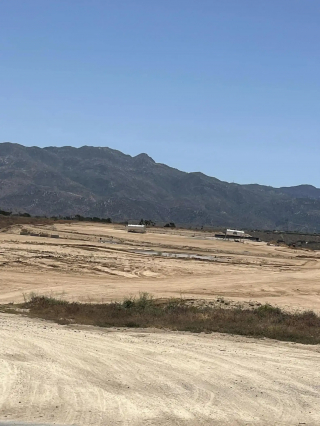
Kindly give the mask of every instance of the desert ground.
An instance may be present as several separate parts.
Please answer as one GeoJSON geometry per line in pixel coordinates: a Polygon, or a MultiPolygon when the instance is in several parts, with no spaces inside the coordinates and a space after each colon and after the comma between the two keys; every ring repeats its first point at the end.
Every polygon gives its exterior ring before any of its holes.
{"type": "MultiPolygon", "coordinates": [[[[35,424],[100,425],[320,425],[319,373],[320,349],[315,346],[215,334],[196,334],[159,330],[105,329],[73,325],[60,325],[23,316],[0,313],[0,421],[27,421],[35,424]]],[[[72,301],[101,302],[120,300],[127,296],[148,292],[159,298],[180,297],[204,303],[213,303],[222,297],[234,304],[254,305],[267,302],[288,310],[313,310],[320,313],[320,252],[297,250],[248,241],[244,243],[214,239],[213,234],[186,230],[150,228],[146,234],[130,234],[121,225],[101,225],[86,223],[67,223],[46,225],[16,225],[0,230],[0,303],[21,302],[32,293],[50,295],[72,301]],[[29,235],[19,235],[24,229],[29,235]]]]}
{"type": "Polygon", "coordinates": [[[213,234],[180,230],[149,229],[147,234],[128,233],[122,225],[98,225],[87,223],[74,223],[45,226],[24,226],[30,233],[37,234],[59,235],[59,239],[19,234],[23,226],[15,226],[0,231],[0,303],[21,302],[24,296],[32,292],[62,297],[67,300],[78,301],[105,302],[144,292],[152,293],[156,297],[179,297],[212,300],[222,297],[235,302],[249,302],[270,303],[286,309],[298,309],[320,311],[320,252],[270,246],[263,242],[258,243],[249,241],[242,243],[214,239],[213,234]]]}
{"type": "Polygon", "coordinates": [[[319,396],[320,372],[318,367],[320,358],[319,347],[263,340],[256,340],[217,334],[207,335],[145,330],[104,329],[89,327],[70,327],[22,317],[0,314],[0,338],[2,343],[0,347],[0,419],[56,424],[81,425],[189,425],[316,425],[320,425],[319,396]]]}

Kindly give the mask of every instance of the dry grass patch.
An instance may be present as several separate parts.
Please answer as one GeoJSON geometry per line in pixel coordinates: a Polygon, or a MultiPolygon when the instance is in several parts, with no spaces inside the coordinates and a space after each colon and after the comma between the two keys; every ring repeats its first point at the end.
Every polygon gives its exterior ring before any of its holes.
{"type": "Polygon", "coordinates": [[[116,302],[105,304],[97,304],[69,302],[51,297],[33,295],[19,308],[28,309],[30,316],[56,321],[61,324],[77,323],[105,327],[139,327],[143,328],[154,327],[180,331],[201,332],[209,333],[217,332],[257,337],[265,337],[285,341],[290,341],[308,344],[320,344],[320,317],[311,311],[302,313],[288,313],[270,305],[264,305],[252,310],[237,308],[224,309],[220,307],[200,306],[191,306],[182,299],[173,299],[168,301],[154,300],[148,293],[143,293],[137,298],[127,298],[122,303],[116,302]]]}

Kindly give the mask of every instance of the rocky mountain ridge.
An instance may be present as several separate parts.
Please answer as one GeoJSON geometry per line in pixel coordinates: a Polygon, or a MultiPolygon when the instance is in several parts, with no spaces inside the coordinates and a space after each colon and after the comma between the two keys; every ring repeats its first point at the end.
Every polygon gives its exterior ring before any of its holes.
{"type": "Polygon", "coordinates": [[[114,220],[151,219],[157,222],[171,221],[181,224],[223,226],[266,229],[294,229],[312,232],[320,231],[320,189],[309,185],[281,188],[275,188],[259,185],[242,185],[224,182],[199,172],[187,173],[156,162],[145,153],[133,157],[106,147],[96,147],[84,146],[80,148],[68,147],[27,147],[11,143],[0,143],[0,208],[15,211],[25,211],[33,215],[62,216],[79,214],[85,216],[110,217],[114,220]]]}

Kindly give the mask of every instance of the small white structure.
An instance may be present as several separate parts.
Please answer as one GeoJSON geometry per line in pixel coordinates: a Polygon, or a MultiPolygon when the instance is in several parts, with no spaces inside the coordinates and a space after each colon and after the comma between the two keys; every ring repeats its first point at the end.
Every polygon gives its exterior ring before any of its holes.
{"type": "Polygon", "coordinates": [[[142,225],[128,224],[127,226],[127,230],[128,232],[145,233],[146,231],[146,225],[142,225]]]}
{"type": "Polygon", "coordinates": [[[244,238],[245,236],[245,232],[243,231],[235,230],[231,229],[227,229],[226,232],[226,236],[236,237],[240,238],[244,238]]]}

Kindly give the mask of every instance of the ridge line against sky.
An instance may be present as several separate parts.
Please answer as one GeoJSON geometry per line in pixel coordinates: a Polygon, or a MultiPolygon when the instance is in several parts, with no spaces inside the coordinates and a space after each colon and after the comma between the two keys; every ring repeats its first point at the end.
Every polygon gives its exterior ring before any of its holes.
{"type": "MultiPolygon", "coordinates": [[[[189,172],[185,170],[176,168],[165,163],[159,162],[152,158],[147,152],[143,152],[133,155],[127,153],[110,147],[104,146],[81,145],[77,146],[66,145],[56,146],[41,146],[41,147],[33,145],[28,146],[21,144],[15,143],[8,141],[0,142],[0,149],[2,144],[8,143],[10,144],[17,145],[21,146],[25,148],[38,148],[42,149],[51,148],[72,148],[76,149],[87,148],[102,148],[114,150],[120,152],[120,154],[134,158],[143,155],[145,155],[151,159],[154,163],[159,164],[171,167],[169,168],[174,168],[179,171],[185,173],[200,173],[210,178],[215,178],[221,181],[229,184],[232,183],[241,185],[245,185],[247,184],[240,184],[234,181],[230,182],[231,181],[223,180],[219,179],[214,176],[209,175],[200,171],[193,171],[189,172]]],[[[313,185],[306,183],[301,183],[297,185],[292,185],[289,187],[298,186],[312,186],[318,189],[320,189],[313,185]]],[[[257,182],[253,182],[247,185],[261,185],[257,182]]],[[[278,189],[282,188],[270,185],[262,185],[264,186],[272,187],[278,189]]]]}
{"type": "Polygon", "coordinates": [[[103,0],[28,0],[14,0],[0,3],[0,140],[7,140],[29,146],[46,146],[81,145],[106,146],[134,155],[145,152],[156,161],[187,172],[198,171],[228,182],[256,183],[278,187],[308,183],[320,188],[319,156],[320,114],[320,25],[320,2],[316,0],[270,0],[266,2],[251,0],[226,0],[222,2],[183,0],[156,2],[145,0],[125,0],[118,2],[103,0]]]}

